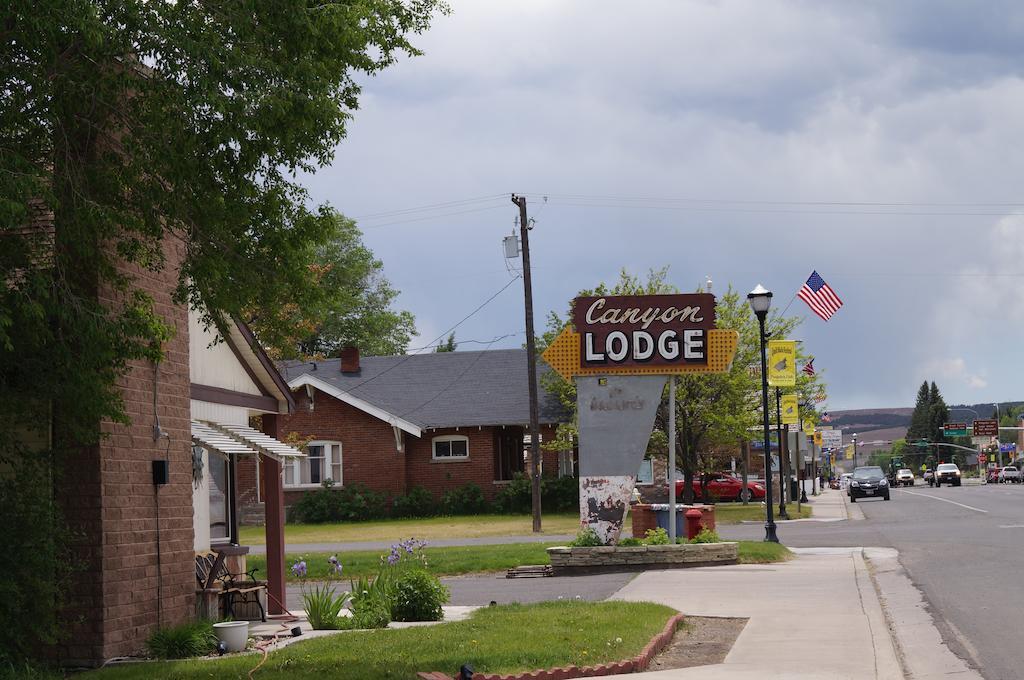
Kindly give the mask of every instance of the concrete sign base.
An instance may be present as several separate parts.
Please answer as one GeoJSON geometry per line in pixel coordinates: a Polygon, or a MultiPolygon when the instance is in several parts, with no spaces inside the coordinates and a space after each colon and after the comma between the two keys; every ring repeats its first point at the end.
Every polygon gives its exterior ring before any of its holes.
{"type": "Polygon", "coordinates": [[[665,375],[622,376],[610,375],[605,377],[595,376],[576,376],[579,426],[580,509],[582,526],[591,527],[605,544],[617,542],[634,485],[636,473],[644,457],[667,380],[665,375]]]}

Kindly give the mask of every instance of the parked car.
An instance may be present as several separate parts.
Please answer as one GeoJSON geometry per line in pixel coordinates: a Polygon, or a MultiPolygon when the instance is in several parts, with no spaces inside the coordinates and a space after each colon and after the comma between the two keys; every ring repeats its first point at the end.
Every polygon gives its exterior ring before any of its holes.
{"type": "Polygon", "coordinates": [[[829,480],[829,488],[837,490],[840,489],[841,483],[839,478],[834,477],[829,480]]]}
{"type": "Polygon", "coordinates": [[[1021,483],[1021,472],[1014,466],[1005,466],[998,474],[997,482],[1001,483],[1021,483]]]}
{"type": "Polygon", "coordinates": [[[923,482],[929,484],[931,487],[934,483],[934,470],[928,467],[923,474],[923,482]]]}
{"type": "Polygon", "coordinates": [[[992,467],[987,470],[986,479],[986,483],[997,483],[999,480],[999,474],[1001,469],[997,467],[992,467]]]}
{"type": "Polygon", "coordinates": [[[961,473],[957,465],[952,463],[941,463],[936,468],[933,481],[935,487],[939,487],[944,483],[950,484],[954,486],[961,486],[961,473]]]}
{"type": "MultiPolygon", "coordinates": [[[[734,475],[721,473],[712,473],[705,476],[707,485],[708,495],[714,501],[750,500],[763,499],[767,493],[763,482],[749,480],[745,490],[742,480],[734,475]]],[[[702,498],[700,478],[695,476],[692,486],[694,497],[698,499],[702,498]]],[[[685,486],[685,480],[679,478],[676,482],[676,492],[677,498],[681,497],[685,486]]]]}
{"type": "Polygon", "coordinates": [[[875,497],[881,497],[886,501],[890,500],[890,491],[888,481],[881,467],[875,466],[864,466],[855,469],[849,483],[849,495],[851,502],[856,502],[858,498],[875,497]]]}
{"type": "Polygon", "coordinates": [[[908,469],[899,469],[896,474],[896,486],[913,486],[915,479],[912,471],[908,469]]]}
{"type": "Polygon", "coordinates": [[[842,473],[839,478],[841,490],[847,490],[849,487],[849,482],[852,477],[852,473],[842,473]]]}

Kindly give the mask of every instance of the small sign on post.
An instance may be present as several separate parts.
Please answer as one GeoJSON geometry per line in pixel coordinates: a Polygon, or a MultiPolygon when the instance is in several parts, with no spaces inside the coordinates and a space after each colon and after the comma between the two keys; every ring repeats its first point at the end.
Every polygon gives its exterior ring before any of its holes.
{"type": "Polygon", "coordinates": [[[978,437],[991,437],[998,436],[999,428],[997,419],[985,419],[983,420],[977,420],[973,421],[973,436],[978,437]]]}

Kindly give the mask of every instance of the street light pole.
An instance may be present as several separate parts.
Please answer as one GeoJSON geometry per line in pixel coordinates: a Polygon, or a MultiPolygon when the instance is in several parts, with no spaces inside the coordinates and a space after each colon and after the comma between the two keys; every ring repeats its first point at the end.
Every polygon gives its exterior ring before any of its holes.
{"type": "Polygon", "coordinates": [[[856,470],[857,464],[857,434],[853,432],[852,436],[853,454],[854,467],[856,470]]]}
{"type": "Polygon", "coordinates": [[[785,472],[788,455],[788,433],[785,441],[786,456],[783,455],[784,446],[783,441],[784,434],[781,419],[781,388],[776,387],[775,394],[776,398],[777,434],[779,457],[779,475],[780,487],[779,500],[780,504],[778,514],[779,520],[784,520],[789,519],[785,502],[786,494],[785,486],[786,486],[785,472]]]}
{"type": "Polygon", "coordinates": [[[766,487],[766,505],[765,542],[779,543],[776,533],[776,526],[773,516],[773,505],[770,464],[770,440],[769,407],[765,326],[765,321],[771,302],[772,293],[759,284],[756,288],[748,294],[748,301],[759,322],[761,362],[762,392],[763,436],[766,487]]]}

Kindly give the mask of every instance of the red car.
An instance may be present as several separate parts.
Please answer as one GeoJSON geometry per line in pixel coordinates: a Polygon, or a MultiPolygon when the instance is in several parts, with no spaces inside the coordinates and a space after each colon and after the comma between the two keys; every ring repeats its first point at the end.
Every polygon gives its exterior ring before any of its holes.
{"type": "MultiPolygon", "coordinates": [[[[740,501],[744,500],[761,499],[766,495],[765,488],[762,482],[748,481],[746,490],[743,489],[742,479],[729,474],[711,473],[705,476],[708,494],[712,501],[724,500],[729,501],[735,500],[740,501]]],[[[697,475],[692,482],[693,494],[695,499],[702,499],[702,495],[700,479],[697,475]]],[[[681,497],[685,483],[683,479],[676,479],[676,492],[677,498],[681,497]]]]}

